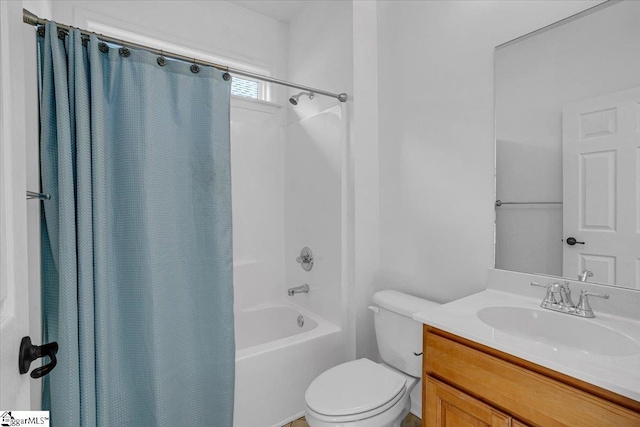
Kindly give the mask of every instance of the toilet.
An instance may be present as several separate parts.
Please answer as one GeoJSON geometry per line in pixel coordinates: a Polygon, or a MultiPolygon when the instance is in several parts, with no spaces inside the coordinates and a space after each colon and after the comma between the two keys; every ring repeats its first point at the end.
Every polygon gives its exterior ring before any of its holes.
{"type": "Polygon", "coordinates": [[[420,380],[422,363],[422,324],[412,319],[413,313],[438,306],[437,303],[392,290],[384,290],[374,294],[373,301],[374,305],[369,307],[374,313],[374,325],[381,363],[377,363],[365,358],[343,363],[320,374],[309,386],[305,394],[305,416],[308,424],[313,427],[399,427],[411,408],[410,393],[420,380]]]}

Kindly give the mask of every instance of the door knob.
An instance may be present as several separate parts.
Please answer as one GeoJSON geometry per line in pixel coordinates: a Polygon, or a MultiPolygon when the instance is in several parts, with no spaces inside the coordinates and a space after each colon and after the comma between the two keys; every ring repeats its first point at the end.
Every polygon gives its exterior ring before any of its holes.
{"type": "Polygon", "coordinates": [[[574,237],[570,237],[566,239],[566,242],[567,244],[572,246],[576,244],[585,244],[585,242],[583,242],[577,241],[574,237]]]}
{"type": "Polygon", "coordinates": [[[49,343],[41,346],[32,345],[30,337],[28,336],[22,338],[19,353],[19,370],[20,374],[24,374],[28,372],[30,367],[31,362],[39,358],[47,356],[51,359],[50,363],[33,370],[30,375],[32,378],[36,379],[48,374],[57,365],[56,354],[58,350],[58,343],[56,342],[49,343]]]}

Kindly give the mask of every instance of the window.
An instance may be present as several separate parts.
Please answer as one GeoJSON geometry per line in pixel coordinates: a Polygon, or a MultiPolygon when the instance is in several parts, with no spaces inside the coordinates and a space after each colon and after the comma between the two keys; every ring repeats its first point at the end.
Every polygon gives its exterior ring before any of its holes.
{"type": "Polygon", "coordinates": [[[233,76],[232,78],[231,91],[231,95],[246,97],[255,99],[259,99],[259,92],[260,82],[246,79],[241,77],[233,76]]]}

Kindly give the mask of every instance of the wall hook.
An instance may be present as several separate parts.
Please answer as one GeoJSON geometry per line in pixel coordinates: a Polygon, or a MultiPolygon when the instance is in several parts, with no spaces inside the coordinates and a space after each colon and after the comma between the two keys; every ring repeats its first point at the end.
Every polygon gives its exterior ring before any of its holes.
{"type": "Polygon", "coordinates": [[[24,374],[28,372],[32,361],[45,356],[49,357],[51,361],[50,363],[35,369],[31,372],[30,376],[35,379],[45,376],[54,369],[57,364],[56,354],[58,350],[58,343],[54,342],[39,346],[32,345],[29,335],[22,338],[19,353],[19,370],[20,374],[24,374]]]}

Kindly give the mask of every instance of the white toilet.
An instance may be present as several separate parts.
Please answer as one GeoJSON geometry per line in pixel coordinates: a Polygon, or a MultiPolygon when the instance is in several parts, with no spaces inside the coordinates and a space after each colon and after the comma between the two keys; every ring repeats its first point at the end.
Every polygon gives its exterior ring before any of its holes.
{"type": "Polygon", "coordinates": [[[373,297],[374,306],[368,307],[374,311],[374,324],[378,346],[382,363],[376,363],[368,359],[359,359],[336,366],[319,375],[310,385],[305,394],[305,414],[308,424],[312,427],[400,427],[402,421],[409,412],[411,405],[410,393],[421,377],[422,357],[422,324],[412,319],[411,314],[440,305],[434,302],[391,290],[376,292],[373,297]]]}

